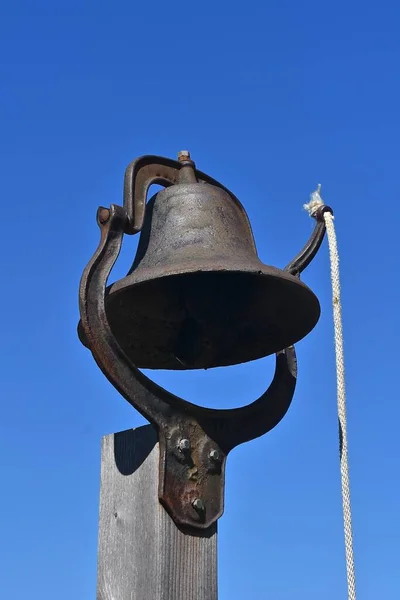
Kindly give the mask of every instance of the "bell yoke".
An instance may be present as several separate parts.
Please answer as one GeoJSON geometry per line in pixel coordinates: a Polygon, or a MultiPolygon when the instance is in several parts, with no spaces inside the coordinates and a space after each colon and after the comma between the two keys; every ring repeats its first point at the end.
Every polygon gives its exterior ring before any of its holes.
{"type": "Polygon", "coordinates": [[[311,261],[321,245],[325,231],[323,213],[331,208],[323,206],[315,213],[316,224],[313,234],[303,249],[284,270],[263,264],[258,257],[249,220],[241,203],[226,187],[197,169],[188,152],[180,152],[178,161],[154,156],[144,156],[131,163],[125,172],[124,207],[112,205],[110,209],[100,208],[98,214],[101,237],[99,247],[83,273],[80,289],[80,321],[78,331],[82,343],[89,348],[102,371],[123,396],[157,428],[160,447],[160,499],[178,525],[206,529],[222,514],[225,459],[232,447],[268,432],[283,418],[293,397],[296,378],[296,360],[293,346],[313,329],[321,314],[317,297],[299,278],[301,272],[311,261]],[[204,369],[242,363],[276,353],[276,372],[270,387],[258,400],[242,408],[230,410],[215,410],[196,406],[171,394],[147,378],[139,369],[204,369]],[[120,251],[123,235],[139,233],[140,237],[136,257],[126,277],[107,287],[107,280],[120,251]],[[146,203],[149,187],[154,183],[165,186],[146,203]],[[182,439],[188,447],[182,452],[182,439]]]}

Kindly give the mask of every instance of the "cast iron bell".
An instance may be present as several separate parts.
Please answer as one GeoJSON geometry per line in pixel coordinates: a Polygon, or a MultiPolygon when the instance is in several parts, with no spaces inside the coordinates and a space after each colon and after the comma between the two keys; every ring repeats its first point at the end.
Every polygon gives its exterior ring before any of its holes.
{"type": "MultiPolygon", "coordinates": [[[[141,232],[136,257],[128,275],[106,289],[106,310],[110,327],[121,348],[136,367],[154,369],[197,369],[239,364],[275,353],[296,343],[311,331],[319,319],[320,309],[318,299],[310,289],[290,272],[263,264],[258,257],[250,224],[244,208],[235,196],[215,180],[197,170],[188,153],[180,153],[179,162],[152,156],[143,157],[132,163],[126,171],[124,192],[127,217],[126,233],[141,232]],[[166,188],[154,195],[146,205],[147,190],[152,183],[162,183],[166,188]]],[[[80,340],[85,344],[84,334],[80,328],[80,340]]]]}

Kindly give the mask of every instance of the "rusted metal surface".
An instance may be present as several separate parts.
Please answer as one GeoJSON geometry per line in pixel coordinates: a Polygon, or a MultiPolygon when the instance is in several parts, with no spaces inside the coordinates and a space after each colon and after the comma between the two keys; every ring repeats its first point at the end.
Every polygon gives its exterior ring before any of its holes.
{"type": "Polygon", "coordinates": [[[226,453],[220,449],[218,443],[205,432],[195,418],[179,415],[178,418],[165,421],[159,429],[160,449],[160,464],[161,468],[159,494],[161,502],[179,525],[188,527],[207,528],[223,514],[223,499],[226,453]],[[179,448],[179,442],[184,436],[190,441],[190,448],[184,451],[179,448]],[[219,460],[215,461],[210,456],[211,452],[219,450],[219,460]]]}
{"type": "MultiPolygon", "coordinates": [[[[224,478],[226,458],[231,449],[240,444],[265,434],[278,424],[290,406],[296,385],[297,368],[294,346],[276,352],[276,368],[273,380],[266,392],[253,403],[237,409],[217,410],[200,407],[175,396],[153,382],[140,371],[111,325],[107,301],[111,295],[106,286],[109,275],[120,251],[124,233],[132,228],[134,212],[129,216],[125,208],[111,204],[110,209],[99,208],[97,219],[102,234],[99,245],[83,274],[80,286],[81,337],[90,349],[100,369],[125,399],[157,428],[160,445],[160,468],[159,499],[180,527],[206,529],[220,517],[223,511],[224,478]]],[[[319,227],[315,238],[297,258],[293,271],[294,275],[275,270],[278,279],[297,283],[294,290],[306,290],[306,296],[313,302],[313,294],[295,278],[301,266],[306,263],[321,235],[319,227]]],[[[240,248],[252,248],[256,258],[254,242],[246,214],[240,204],[239,211],[243,211],[240,227],[245,239],[237,247],[238,255],[234,259],[240,263],[240,248]]],[[[145,248],[138,248],[139,266],[147,258],[150,241],[142,237],[145,248]]],[[[233,296],[230,303],[240,302],[240,289],[236,290],[227,286],[233,296]]],[[[221,277],[225,286],[228,282],[223,271],[209,272],[210,277],[221,277]]],[[[194,287],[202,302],[207,297],[201,294],[201,287],[194,287]]],[[[262,267],[268,271],[268,278],[274,272],[273,267],[262,267]]],[[[210,317],[215,297],[211,297],[210,311],[206,316],[210,317]]],[[[142,185],[142,191],[148,187],[149,176],[142,185]]],[[[206,292],[209,279],[201,280],[206,292]]],[[[183,266],[181,275],[191,276],[183,266]]],[[[133,338],[138,332],[133,329],[129,333],[133,338]]],[[[169,242],[163,236],[161,246],[169,242]]],[[[189,330],[187,345],[192,341],[189,330]]],[[[186,245],[196,244],[192,238],[186,245]]],[[[253,315],[249,314],[246,318],[249,323],[253,315]]],[[[157,296],[155,305],[163,299],[157,296]]],[[[217,255],[213,264],[219,265],[217,255]]],[[[208,197],[212,197],[212,192],[208,190],[208,197]]],[[[154,276],[155,260],[152,267],[154,276]]],[[[153,257],[158,255],[153,249],[153,257]]],[[[271,304],[263,309],[271,309],[271,304]]],[[[224,343],[220,338],[217,343],[224,343]]]]}
{"type": "MultiPolygon", "coordinates": [[[[149,155],[139,159],[127,167],[124,186],[125,232],[141,231],[137,254],[128,275],[106,289],[106,308],[110,326],[122,349],[137,367],[155,369],[199,369],[237,364],[264,357],[298,342],[316,325],[320,314],[319,302],[311,290],[296,277],[297,264],[311,260],[316,243],[311,244],[302,254],[293,271],[279,269],[263,264],[257,254],[252,231],[246,212],[237,198],[226,188],[205,174],[195,169],[193,161],[185,155],[183,163],[149,155]],[[167,186],[146,204],[147,191],[153,182],[167,186]]],[[[320,244],[321,224],[317,224],[317,236],[320,244]]],[[[85,343],[85,338],[80,327],[80,338],[85,343]]]]}
{"type": "Polygon", "coordinates": [[[110,218],[103,224],[98,220],[101,231],[101,239],[98,249],[83,273],[80,289],[80,308],[82,323],[90,349],[98,365],[109,380],[131,405],[157,427],[161,449],[160,458],[161,469],[159,492],[161,501],[179,525],[188,527],[207,528],[221,516],[223,509],[224,474],[226,457],[230,450],[239,444],[264,434],[274,427],[283,418],[292,400],[296,379],[296,365],[294,347],[277,354],[277,364],[275,376],[268,390],[256,401],[245,407],[229,410],[213,410],[194,405],[170,393],[153,382],[137,369],[121,349],[109,326],[105,306],[105,288],[108,276],[119,253],[126,224],[126,217],[123,208],[113,205],[110,210],[110,218]],[[190,439],[191,451],[187,454],[181,453],[178,447],[179,439],[190,439]],[[198,510],[192,504],[198,497],[204,502],[204,511],[198,510]],[[218,450],[219,460],[215,461],[210,456],[211,450],[218,450]]]}

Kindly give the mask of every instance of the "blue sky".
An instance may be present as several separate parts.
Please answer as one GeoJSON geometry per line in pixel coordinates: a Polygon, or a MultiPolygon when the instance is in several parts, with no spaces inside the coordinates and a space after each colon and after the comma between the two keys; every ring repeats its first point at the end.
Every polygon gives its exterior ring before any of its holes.
{"type": "MultiPolygon", "coordinates": [[[[1,596],[10,600],[95,599],[100,443],[102,435],[141,425],[144,421],[107,382],[76,337],[78,283],[80,274],[99,241],[95,217],[97,206],[121,202],[124,168],[135,157],[149,153],[175,157],[178,150],[189,148],[198,166],[233,190],[249,212],[261,260],[282,267],[297,253],[313,227],[302,206],[320,181],[325,201],[334,207],[341,257],[348,396],[348,424],[358,593],[363,600],[400,599],[399,459],[397,361],[399,289],[399,162],[400,48],[398,3],[270,1],[241,4],[215,3],[53,2],[0,2],[0,132],[2,215],[1,256],[3,291],[0,300],[2,320],[2,418],[0,424],[1,514],[0,576],[1,596]]],[[[235,450],[228,459],[225,514],[219,524],[219,599],[334,600],[346,597],[338,454],[334,362],[327,244],[303,277],[320,298],[323,316],[315,330],[298,346],[299,378],[295,398],[287,416],[272,433],[235,450]]],[[[155,373],[155,380],[196,403],[219,407],[239,406],[252,400],[268,386],[273,370],[273,357],[247,365],[198,373],[155,373]]],[[[113,277],[120,278],[129,269],[137,239],[128,239],[113,277]]]]}

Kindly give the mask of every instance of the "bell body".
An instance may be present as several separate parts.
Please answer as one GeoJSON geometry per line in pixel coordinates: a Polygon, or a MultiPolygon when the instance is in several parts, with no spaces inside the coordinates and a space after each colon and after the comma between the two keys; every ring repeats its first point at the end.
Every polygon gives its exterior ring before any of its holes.
{"type": "Polygon", "coordinates": [[[107,288],[106,309],[111,329],[122,349],[137,367],[153,369],[198,369],[238,364],[269,355],[292,345],[308,334],[318,321],[320,310],[318,299],[308,287],[288,272],[263,264],[258,257],[248,217],[239,201],[221,188],[194,180],[188,183],[178,183],[157,193],[147,204],[136,257],[128,276],[107,288]]]}

